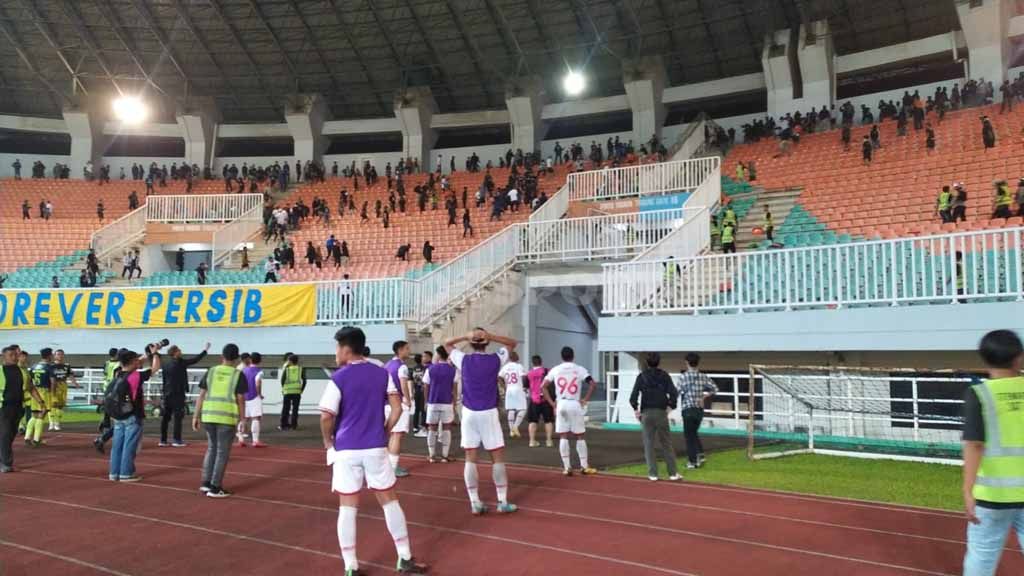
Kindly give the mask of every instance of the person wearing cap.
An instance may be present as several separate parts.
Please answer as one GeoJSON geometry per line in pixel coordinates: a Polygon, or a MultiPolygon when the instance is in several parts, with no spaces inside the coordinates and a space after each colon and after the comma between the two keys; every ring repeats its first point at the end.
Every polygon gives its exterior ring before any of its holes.
{"type": "Polygon", "coordinates": [[[109,386],[106,394],[107,398],[116,395],[119,399],[117,410],[112,413],[108,412],[113,424],[113,436],[110,453],[109,476],[110,481],[136,482],[142,479],[136,474],[135,461],[140,440],[145,409],[144,384],[155,373],[160,370],[161,358],[155,347],[151,344],[146,351],[151,366],[143,370],[140,354],[123,348],[118,353],[119,371],[109,386]]]}
{"type": "Polygon", "coordinates": [[[203,463],[200,491],[210,498],[224,498],[232,495],[223,488],[223,479],[239,420],[245,413],[245,395],[248,390],[248,383],[237,367],[239,359],[239,347],[230,342],[222,348],[221,364],[210,368],[199,384],[200,391],[192,421],[193,430],[199,431],[201,422],[207,436],[208,444],[203,463]]]}
{"type": "Polygon", "coordinates": [[[658,481],[657,459],[655,453],[656,446],[661,450],[670,480],[675,481],[682,479],[677,470],[675,450],[672,440],[669,426],[668,411],[677,408],[678,392],[670,375],[660,368],[661,356],[657,353],[649,353],[646,359],[646,369],[637,376],[630,396],[629,402],[642,426],[642,435],[645,460],[648,467],[648,476],[651,481],[658,481]]]}

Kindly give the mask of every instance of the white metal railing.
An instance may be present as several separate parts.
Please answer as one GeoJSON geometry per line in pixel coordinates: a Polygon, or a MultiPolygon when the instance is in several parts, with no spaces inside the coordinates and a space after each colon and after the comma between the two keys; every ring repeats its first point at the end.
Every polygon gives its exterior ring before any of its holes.
{"type": "MultiPolygon", "coordinates": [[[[948,416],[962,412],[963,393],[973,382],[972,378],[963,376],[923,376],[893,375],[889,382],[902,384],[890,389],[904,392],[899,396],[890,395],[867,398],[840,391],[830,397],[834,400],[861,401],[876,401],[880,403],[898,403],[907,407],[901,416],[878,414],[854,414],[840,410],[814,410],[815,429],[840,435],[859,435],[865,432],[880,438],[919,441],[926,437],[929,442],[959,443],[961,431],[948,416]],[[868,421],[873,426],[863,426],[868,421]]],[[[720,387],[705,411],[704,425],[711,428],[741,431],[747,429],[750,412],[749,373],[706,373],[720,387]]],[[[639,424],[628,400],[639,371],[618,371],[605,373],[606,407],[606,423],[639,424]]],[[[792,396],[762,391],[755,392],[755,400],[761,399],[754,414],[758,421],[807,419],[807,413],[799,403],[791,402],[792,396]]],[[[672,422],[681,423],[681,412],[679,407],[669,415],[672,422]]],[[[673,379],[679,386],[679,376],[674,374],[673,379]]],[[[760,382],[761,376],[757,375],[754,382],[760,382]]]]}
{"type": "Polygon", "coordinates": [[[194,195],[152,195],[147,198],[146,209],[146,221],[181,223],[223,222],[233,220],[253,209],[262,206],[264,197],[260,194],[198,194],[194,195]]]}
{"type": "Polygon", "coordinates": [[[241,245],[247,242],[260,232],[263,226],[262,217],[262,206],[255,206],[227,224],[215,231],[212,236],[211,257],[211,267],[215,269],[224,261],[230,260],[234,251],[239,250],[241,245]]]}
{"type": "Polygon", "coordinates": [[[672,160],[686,160],[691,158],[703,151],[706,147],[705,128],[707,124],[707,115],[701,112],[696,119],[687,125],[683,132],[680,134],[676,142],[669,151],[669,158],[672,160]]]}
{"type": "Polygon", "coordinates": [[[316,324],[340,324],[344,322],[368,322],[393,323],[411,319],[414,310],[409,299],[410,289],[415,287],[417,281],[401,278],[387,278],[364,280],[347,280],[328,282],[320,282],[316,284],[316,324]]]}
{"type": "Polygon", "coordinates": [[[680,274],[666,275],[667,257],[604,265],[604,313],[622,314],[727,310],[791,309],[806,307],[840,307],[850,305],[899,305],[909,303],[950,303],[976,301],[1024,299],[1023,252],[1024,227],[790,249],[678,258],[672,261],[680,267],[680,274]]]}
{"type": "Polygon", "coordinates": [[[684,221],[696,216],[702,210],[693,208],[677,208],[673,209],[555,220],[548,222],[530,222],[523,234],[519,236],[520,244],[517,255],[518,260],[529,262],[588,260],[599,258],[631,258],[658,242],[683,225],[684,221]]]}
{"type": "Polygon", "coordinates": [[[90,240],[90,246],[95,252],[98,258],[103,258],[111,255],[117,250],[130,245],[145,235],[146,225],[146,205],[130,212],[93,233],[90,240]]]}
{"type": "Polygon", "coordinates": [[[721,172],[720,163],[715,163],[701,184],[695,189],[687,200],[688,206],[699,206],[706,207],[712,210],[719,204],[721,197],[721,172]]]}
{"type": "Polygon", "coordinates": [[[687,210],[687,216],[685,222],[652,246],[638,255],[634,261],[660,261],[670,259],[674,260],[697,255],[704,253],[710,246],[710,212],[708,208],[703,206],[696,206],[687,210]]]}
{"type": "Polygon", "coordinates": [[[617,168],[607,168],[568,174],[567,184],[570,190],[570,200],[577,201],[688,191],[696,189],[720,163],[720,157],[707,157],[696,159],[636,165],[617,168]]]}

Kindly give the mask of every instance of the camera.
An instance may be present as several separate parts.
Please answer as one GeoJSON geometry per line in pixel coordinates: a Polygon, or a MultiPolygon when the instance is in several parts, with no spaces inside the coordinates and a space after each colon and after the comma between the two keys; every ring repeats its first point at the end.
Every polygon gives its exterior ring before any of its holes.
{"type": "Polygon", "coordinates": [[[157,342],[150,344],[146,347],[147,353],[151,354],[168,345],[169,344],[169,340],[165,338],[157,342]]]}

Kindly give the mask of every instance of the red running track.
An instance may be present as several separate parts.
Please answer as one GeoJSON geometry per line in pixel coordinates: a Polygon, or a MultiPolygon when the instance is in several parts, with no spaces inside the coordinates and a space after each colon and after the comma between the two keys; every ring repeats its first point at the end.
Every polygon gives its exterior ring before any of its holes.
{"type": "MultiPolygon", "coordinates": [[[[412,476],[398,484],[416,556],[432,565],[432,574],[457,575],[482,569],[490,576],[576,574],[747,576],[753,574],[864,575],[959,574],[964,545],[964,522],[960,515],[943,511],[696,484],[673,484],[616,476],[564,478],[554,469],[510,466],[511,499],[522,507],[514,516],[471,517],[460,464],[429,464],[418,458],[404,457],[412,476]]],[[[182,449],[145,447],[137,463],[144,482],[116,485],[106,480],[106,460],[94,452],[84,435],[63,434],[51,437],[48,447],[18,451],[20,473],[0,477],[0,573],[9,576],[50,574],[93,575],[230,575],[333,574],[342,571],[336,539],[337,505],[321,450],[278,448],[233,450],[226,483],[236,496],[219,501],[198,496],[199,468],[205,446],[197,445],[182,449]]],[[[391,573],[395,552],[376,501],[368,493],[362,501],[358,540],[361,564],[371,573],[391,573]]],[[[1006,550],[999,575],[1024,574],[1024,557],[1015,549],[1006,550]]],[[[489,466],[481,466],[481,495],[494,501],[489,466]]]]}

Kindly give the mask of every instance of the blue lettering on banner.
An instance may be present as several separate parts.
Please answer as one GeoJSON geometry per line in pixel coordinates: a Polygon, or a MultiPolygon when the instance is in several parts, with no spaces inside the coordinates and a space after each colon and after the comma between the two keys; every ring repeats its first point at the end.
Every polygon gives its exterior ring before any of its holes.
{"type": "Polygon", "coordinates": [[[38,294],[35,307],[35,316],[34,321],[37,326],[49,325],[49,321],[50,301],[52,294],[47,292],[43,292],[38,294]]]}
{"type": "Polygon", "coordinates": [[[201,291],[196,290],[191,290],[188,292],[184,318],[184,323],[188,323],[193,321],[197,323],[201,323],[201,318],[198,311],[199,305],[201,304],[203,296],[201,291]]]}
{"type": "Polygon", "coordinates": [[[172,290],[168,292],[167,305],[165,313],[165,324],[176,324],[179,320],[177,313],[181,308],[180,301],[184,294],[183,290],[172,290]]]}
{"type": "Polygon", "coordinates": [[[206,318],[208,322],[213,323],[219,322],[223,319],[225,311],[224,301],[228,294],[223,290],[217,290],[212,292],[209,299],[209,309],[206,314],[206,318]]]}
{"type": "Polygon", "coordinates": [[[142,324],[149,324],[150,313],[154,311],[163,303],[163,295],[159,292],[154,291],[149,293],[147,296],[146,303],[142,317],[142,324]]]}
{"type": "Polygon", "coordinates": [[[87,326],[92,326],[99,325],[99,314],[101,310],[100,301],[103,296],[103,292],[94,291],[89,294],[87,303],[85,320],[87,326]]]}
{"type": "Polygon", "coordinates": [[[64,293],[58,293],[58,301],[62,317],[64,324],[69,326],[72,325],[74,316],[76,311],[83,296],[83,293],[79,292],[72,297],[70,307],[67,306],[66,296],[69,294],[64,293]]]}
{"type": "Polygon", "coordinates": [[[241,290],[236,290],[233,295],[231,310],[230,320],[232,324],[236,324],[238,321],[238,314],[240,306],[241,299],[243,295],[241,290]]]}
{"type": "Polygon", "coordinates": [[[119,292],[110,292],[109,295],[107,304],[105,324],[108,325],[117,325],[122,323],[120,312],[125,302],[125,297],[123,293],[119,292]]]}
{"type": "Polygon", "coordinates": [[[261,303],[262,293],[258,290],[247,290],[246,298],[246,302],[244,314],[244,324],[258,323],[262,315],[262,310],[261,303]]]}
{"type": "Polygon", "coordinates": [[[6,316],[8,307],[8,301],[6,295],[0,293],[0,322],[3,322],[6,316]]]}
{"type": "Polygon", "coordinates": [[[679,208],[683,206],[691,195],[689,192],[653,196],[642,196],[639,200],[639,208],[641,212],[679,208]]]}
{"type": "Polygon", "coordinates": [[[12,317],[12,324],[15,326],[29,324],[26,314],[31,302],[30,297],[26,292],[18,292],[15,296],[15,302],[12,317]]]}

